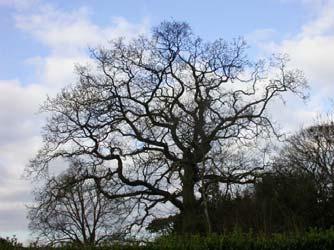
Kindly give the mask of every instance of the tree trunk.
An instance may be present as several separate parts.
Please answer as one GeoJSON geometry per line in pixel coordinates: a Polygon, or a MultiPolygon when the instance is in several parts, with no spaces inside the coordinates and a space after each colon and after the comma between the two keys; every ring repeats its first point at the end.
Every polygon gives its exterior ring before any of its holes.
{"type": "Polygon", "coordinates": [[[196,200],[194,192],[195,180],[194,182],[195,172],[195,168],[191,165],[186,165],[184,168],[184,174],[182,182],[183,186],[183,190],[182,192],[183,196],[183,200],[182,223],[182,233],[187,234],[193,234],[200,233],[200,220],[198,210],[199,210],[198,206],[198,202],[196,200]]]}

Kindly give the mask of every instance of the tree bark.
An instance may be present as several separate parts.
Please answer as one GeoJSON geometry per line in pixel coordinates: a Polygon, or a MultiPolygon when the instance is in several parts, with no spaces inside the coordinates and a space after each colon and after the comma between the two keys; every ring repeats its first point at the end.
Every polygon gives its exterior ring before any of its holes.
{"type": "Polygon", "coordinates": [[[182,179],[183,189],[182,193],[183,195],[183,200],[182,223],[182,232],[185,234],[193,234],[200,233],[199,216],[198,209],[199,211],[198,203],[195,196],[194,192],[195,182],[195,170],[194,166],[189,164],[184,166],[184,174],[182,179]]]}

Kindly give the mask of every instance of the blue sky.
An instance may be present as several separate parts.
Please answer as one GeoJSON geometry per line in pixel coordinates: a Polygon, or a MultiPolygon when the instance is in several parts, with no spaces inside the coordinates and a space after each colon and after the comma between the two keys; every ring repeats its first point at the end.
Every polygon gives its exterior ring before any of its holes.
{"type": "Polygon", "coordinates": [[[311,99],[305,104],[291,97],[286,98],[287,104],[275,103],[271,107],[274,119],[280,123],[285,131],[292,132],[300,127],[312,123],[316,117],[328,111],[332,108],[329,104],[334,92],[334,0],[241,0],[227,1],[209,0],[205,1],[175,0],[164,1],[160,0],[85,0],[0,0],[0,172],[0,236],[16,234],[20,240],[26,240],[28,236],[25,205],[32,201],[31,185],[28,181],[21,178],[25,164],[34,155],[41,144],[40,129],[44,121],[43,116],[35,114],[47,95],[54,95],[64,86],[74,82],[73,66],[77,63],[85,64],[90,62],[86,47],[106,44],[106,41],[121,36],[130,38],[142,33],[149,33],[153,26],[164,20],[177,20],[189,22],[195,33],[206,39],[211,40],[222,37],[228,40],[242,35],[249,43],[251,57],[258,57],[276,52],[288,53],[291,58],[291,66],[301,68],[310,82],[311,99]]]}
{"type": "MultiPolygon", "coordinates": [[[[197,34],[208,39],[214,39],[218,37],[222,37],[229,39],[240,36],[246,36],[256,30],[269,29],[275,32],[275,39],[282,39],[290,36],[298,32],[301,25],[312,18],[312,14],[309,10],[310,7],[299,1],[260,0],[248,1],[241,0],[235,1],[193,1],[189,0],[179,1],[157,1],[149,0],[135,1],[131,0],[119,1],[101,1],[95,0],[89,1],[74,0],[70,1],[52,1],[52,6],[64,12],[70,12],[79,8],[86,8],[90,19],[93,23],[102,27],[110,25],[112,17],[121,17],[132,23],[139,23],[145,19],[149,20],[149,25],[156,25],[162,20],[169,19],[184,20],[190,23],[197,34]]],[[[7,34],[1,38],[0,51],[2,59],[0,62],[0,75],[4,78],[18,78],[24,81],[29,80],[33,80],[33,75],[30,74],[31,68],[23,63],[26,59],[37,55],[44,56],[48,53],[48,48],[37,41],[26,33],[16,27],[15,19],[15,15],[21,14],[25,10],[19,9],[14,5],[9,4],[10,1],[4,1],[8,3],[0,8],[0,29],[2,34],[7,34]]]]}

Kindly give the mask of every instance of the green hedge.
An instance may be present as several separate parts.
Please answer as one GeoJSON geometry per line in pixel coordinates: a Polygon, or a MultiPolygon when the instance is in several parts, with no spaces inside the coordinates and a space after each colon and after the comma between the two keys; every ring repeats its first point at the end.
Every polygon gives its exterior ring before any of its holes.
{"type": "MultiPolygon", "coordinates": [[[[334,249],[334,230],[320,231],[314,231],[302,234],[278,234],[270,236],[259,236],[259,235],[236,233],[225,235],[213,235],[205,237],[197,236],[182,237],[178,236],[172,236],[159,238],[155,242],[142,246],[138,245],[116,246],[110,246],[94,248],[88,247],[71,247],[53,248],[60,250],[77,250],[79,249],[86,250],[158,250],[162,249],[169,250],[249,250],[329,250],[334,249]]],[[[8,250],[13,249],[23,249],[21,248],[2,248],[0,244],[0,249],[8,250]]],[[[31,250],[41,250],[46,248],[24,248],[31,250]]]]}
{"type": "Polygon", "coordinates": [[[334,249],[334,230],[319,232],[314,231],[304,234],[285,235],[281,234],[274,235],[270,237],[262,236],[255,236],[251,234],[244,234],[216,235],[212,235],[208,237],[191,236],[186,238],[182,237],[169,237],[161,239],[145,248],[145,250],[154,250],[163,249],[170,250],[174,249],[177,250],[181,249],[196,250],[323,250],[334,249]]]}

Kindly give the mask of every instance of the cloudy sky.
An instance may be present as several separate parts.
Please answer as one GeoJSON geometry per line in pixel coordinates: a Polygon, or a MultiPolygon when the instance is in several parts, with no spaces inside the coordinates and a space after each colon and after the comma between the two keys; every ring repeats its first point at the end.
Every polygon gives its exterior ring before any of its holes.
{"type": "Polygon", "coordinates": [[[75,64],[86,64],[89,60],[87,48],[104,44],[109,40],[119,36],[131,37],[144,33],[148,33],[153,26],[164,20],[173,20],[187,21],[196,33],[206,39],[211,40],[221,37],[227,39],[241,36],[246,38],[250,46],[250,56],[258,57],[276,52],[285,52],[289,54],[293,65],[303,70],[309,81],[311,97],[307,104],[288,97],[286,106],[275,107],[273,117],[281,123],[283,129],[290,132],[313,121],[317,115],[331,111],[331,99],[334,92],[334,0],[254,0],[250,1],[240,0],[229,1],[211,0],[202,1],[186,0],[85,0],[43,0],[0,0],[0,189],[0,236],[17,235],[21,241],[25,241],[28,237],[25,205],[32,201],[31,184],[22,178],[23,170],[29,159],[34,155],[41,144],[40,132],[44,116],[37,114],[38,108],[47,95],[54,95],[61,87],[72,83],[75,78],[73,69],[75,64]]]}

